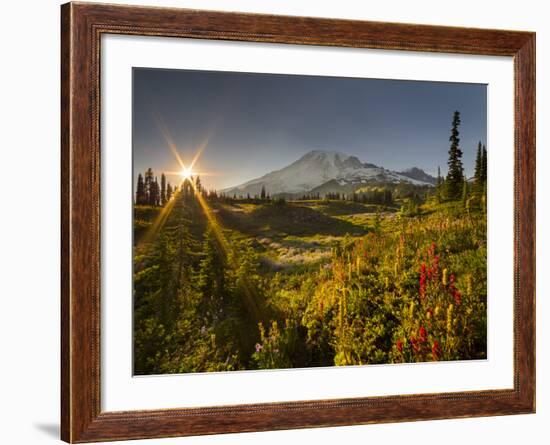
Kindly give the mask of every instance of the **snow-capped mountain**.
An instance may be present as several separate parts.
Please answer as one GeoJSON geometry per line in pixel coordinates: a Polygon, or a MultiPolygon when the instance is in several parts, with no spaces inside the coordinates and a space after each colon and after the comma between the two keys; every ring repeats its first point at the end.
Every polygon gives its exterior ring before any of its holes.
{"type": "Polygon", "coordinates": [[[260,193],[263,186],[271,195],[284,194],[293,194],[306,193],[330,181],[335,181],[341,186],[352,186],[359,187],[363,185],[383,183],[407,183],[417,185],[432,185],[431,181],[418,179],[409,175],[402,174],[368,163],[363,163],[356,157],[341,152],[331,151],[314,150],[309,152],[288,166],[237,186],[222,190],[227,194],[243,195],[248,194],[252,196],[260,193]]]}
{"type": "Polygon", "coordinates": [[[409,177],[410,178],[429,183],[433,185],[437,184],[437,178],[434,177],[425,172],[421,168],[413,167],[399,172],[400,175],[409,177]]]}

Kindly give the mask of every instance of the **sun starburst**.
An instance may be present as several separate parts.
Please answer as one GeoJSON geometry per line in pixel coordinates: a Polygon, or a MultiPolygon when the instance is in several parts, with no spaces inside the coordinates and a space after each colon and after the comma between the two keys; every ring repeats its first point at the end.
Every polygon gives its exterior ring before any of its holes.
{"type": "Polygon", "coordinates": [[[192,177],[194,174],[191,168],[192,167],[185,167],[180,171],[180,175],[183,180],[186,180],[192,177]]]}

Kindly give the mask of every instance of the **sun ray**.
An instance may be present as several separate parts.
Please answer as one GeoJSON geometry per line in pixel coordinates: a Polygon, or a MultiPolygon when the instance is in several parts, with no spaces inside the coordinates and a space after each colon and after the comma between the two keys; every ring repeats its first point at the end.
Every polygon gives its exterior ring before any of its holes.
{"type": "Polygon", "coordinates": [[[193,169],[197,161],[200,157],[202,153],[207,146],[210,138],[210,134],[208,134],[204,141],[199,146],[189,166],[189,169],[193,169]]]}
{"type": "Polygon", "coordinates": [[[168,146],[176,158],[182,169],[186,168],[186,167],[178,151],[177,145],[175,143],[170,133],[161,116],[158,112],[155,112],[154,115],[158,128],[168,146]]]}
{"type": "MultiPolygon", "coordinates": [[[[220,176],[220,173],[216,172],[211,172],[199,171],[193,170],[193,176],[208,177],[213,177],[220,176]]],[[[182,177],[181,176],[181,170],[179,171],[164,171],[165,175],[170,176],[182,177]]]]}
{"type": "Polygon", "coordinates": [[[151,225],[139,240],[137,244],[144,244],[153,241],[158,233],[162,228],[166,222],[169,216],[173,209],[175,202],[175,197],[174,197],[168,201],[156,217],[151,225]]]}
{"type": "MultiPolygon", "coordinates": [[[[190,183],[194,191],[195,197],[197,200],[206,217],[214,235],[225,256],[230,262],[230,266],[235,270],[239,265],[235,253],[223,232],[223,228],[205,199],[201,192],[197,189],[195,181],[189,180],[190,183]]],[[[246,305],[254,317],[258,320],[262,320],[264,316],[263,312],[257,302],[255,293],[245,277],[243,282],[246,301],[246,305]]]]}
{"type": "MultiPolygon", "coordinates": [[[[180,167],[180,171],[166,173],[181,177],[180,188],[162,209],[153,222],[151,226],[141,238],[139,244],[151,242],[163,227],[172,211],[181,191],[183,185],[187,180],[191,184],[196,198],[226,258],[231,262],[230,266],[235,269],[239,266],[237,258],[230,244],[224,234],[223,229],[201,192],[198,188],[196,182],[197,176],[216,176],[216,173],[195,171],[195,167],[202,154],[207,147],[213,130],[210,131],[198,147],[189,165],[184,163],[177,146],[168,129],[160,113],[155,111],[154,116],[157,126],[169,148],[175,157],[180,167]]],[[[245,298],[245,303],[254,317],[258,320],[263,320],[265,316],[262,306],[257,303],[257,296],[245,276],[243,283],[245,298]]]]}

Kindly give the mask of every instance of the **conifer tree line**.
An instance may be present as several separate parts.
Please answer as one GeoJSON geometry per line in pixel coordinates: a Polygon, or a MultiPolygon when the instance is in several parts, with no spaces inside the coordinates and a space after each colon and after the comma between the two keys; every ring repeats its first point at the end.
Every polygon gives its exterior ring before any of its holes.
{"type": "Polygon", "coordinates": [[[266,186],[259,183],[250,195],[205,188],[198,174],[180,181],[174,189],[163,173],[157,176],[151,168],[138,175],[134,211],[134,275],[133,279],[134,373],[140,375],[344,365],[486,358],[486,227],[485,200],[487,176],[487,151],[481,140],[477,146],[473,181],[465,176],[459,134],[460,114],[457,110],[452,117],[447,175],[438,166],[436,188],[412,184],[385,185],[359,189],[343,188],[347,193],[313,191],[290,199],[297,201],[326,199],[323,205],[287,202],[284,194],[271,197],[266,186]],[[325,225],[326,218],[310,218],[311,207],[335,210],[350,208],[350,214],[371,213],[352,236],[348,231],[349,224],[325,225]],[[312,262],[303,261],[307,254],[293,247],[283,248],[267,239],[267,235],[291,240],[290,247],[314,235],[330,239],[330,257],[325,257],[317,242],[310,242],[312,262]],[[393,206],[403,202],[398,219],[386,215],[385,206],[393,206]],[[335,201],[349,201],[376,204],[376,212],[353,205],[335,201]],[[436,195],[438,202],[451,201],[450,205],[423,206],[436,195]],[[154,223],[158,214],[163,215],[162,225],[154,223]],[[158,207],[169,203],[163,211],[158,207]]]}
{"type": "Polygon", "coordinates": [[[163,206],[170,200],[175,190],[169,182],[167,182],[166,177],[164,173],[161,174],[160,184],[152,169],[148,168],[143,175],[140,172],[138,175],[135,196],[135,203],[138,205],[163,206]]]}
{"type": "Polygon", "coordinates": [[[481,198],[483,205],[485,201],[487,177],[487,151],[486,146],[479,141],[476,154],[473,182],[470,187],[467,179],[464,174],[464,169],[462,161],[463,152],[460,147],[459,128],[461,122],[459,111],[455,111],[453,115],[451,131],[448,162],[448,171],[445,179],[441,174],[441,170],[438,165],[438,169],[435,192],[436,201],[440,203],[443,199],[450,200],[461,200],[466,207],[470,200],[475,197],[481,198]]]}
{"type": "MultiPolygon", "coordinates": [[[[324,195],[325,200],[339,200],[357,202],[365,204],[372,204],[385,205],[389,206],[394,204],[393,194],[391,190],[387,189],[383,189],[381,190],[373,190],[357,192],[358,191],[347,194],[338,192],[329,192],[324,195]]],[[[319,194],[317,193],[315,198],[312,199],[319,199],[319,194]]],[[[305,194],[303,200],[306,196],[305,194]]]]}
{"type": "MultiPolygon", "coordinates": [[[[173,206],[160,230],[152,240],[138,247],[141,259],[136,265],[134,280],[134,302],[135,350],[134,373],[139,374],[154,374],[170,372],[225,371],[253,366],[251,355],[257,335],[257,321],[262,320],[263,303],[258,272],[259,259],[249,240],[232,239],[230,250],[225,248],[203,208],[199,197],[215,202],[223,200],[223,195],[214,190],[205,190],[198,175],[184,180],[172,196],[173,206]]],[[[145,216],[147,209],[137,209],[145,216]]],[[[169,199],[167,182],[165,196],[169,199]]],[[[160,190],[163,183],[161,175],[160,190]]],[[[142,179],[143,189],[146,182],[142,179]]]]}
{"type": "MultiPolygon", "coordinates": [[[[460,146],[459,127],[461,123],[460,112],[456,110],[453,114],[447,164],[448,168],[446,176],[442,176],[440,165],[438,169],[435,190],[435,198],[438,203],[444,200],[455,201],[461,200],[466,207],[472,198],[478,198],[485,204],[487,173],[487,147],[479,141],[477,148],[473,181],[470,187],[464,173],[464,168],[462,159],[463,151],[460,146]]],[[[160,183],[152,168],[148,168],[144,173],[138,173],[135,201],[136,205],[163,206],[170,200],[177,188],[167,182],[165,174],[161,172],[160,183]]],[[[262,184],[260,193],[253,196],[248,193],[244,196],[235,194],[231,197],[222,192],[204,189],[199,176],[184,180],[180,188],[185,195],[192,195],[196,192],[201,194],[205,199],[229,201],[233,200],[264,201],[275,202],[262,184]]],[[[373,191],[345,193],[335,192],[329,192],[322,195],[326,200],[346,200],[371,204],[388,205],[394,205],[394,197],[391,190],[373,190],[373,191]]],[[[317,200],[321,198],[321,194],[317,192],[304,194],[296,200],[317,200]]]]}

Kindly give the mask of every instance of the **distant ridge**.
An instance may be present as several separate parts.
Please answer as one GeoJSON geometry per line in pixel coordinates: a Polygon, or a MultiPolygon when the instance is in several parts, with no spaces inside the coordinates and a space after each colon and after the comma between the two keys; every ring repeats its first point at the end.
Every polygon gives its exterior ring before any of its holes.
{"type": "Polygon", "coordinates": [[[326,189],[332,189],[337,184],[346,189],[352,190],[370,184],[379,184],[388,183],[392,184],[405,183],[422,186],[434,186],[436,179],[416,167],[400,172],[391,171],[371,163],[363,163],[357,157],[338,151],[313,150],[307,153],[290,165],[239,185],[222,190],[226,194],[239,196],[248,194],[252,196],[260,194],[263,186],[271,196],[281,195],[304,194],[310,192],[326,183],[326,189]]]}
{"type": "Polygon", "coordinates": [[[410,178],[435,185],[438,179],[428,174],[421,169],[417,167],[413,167],[400,172],[399,174],[410,178]]]}

